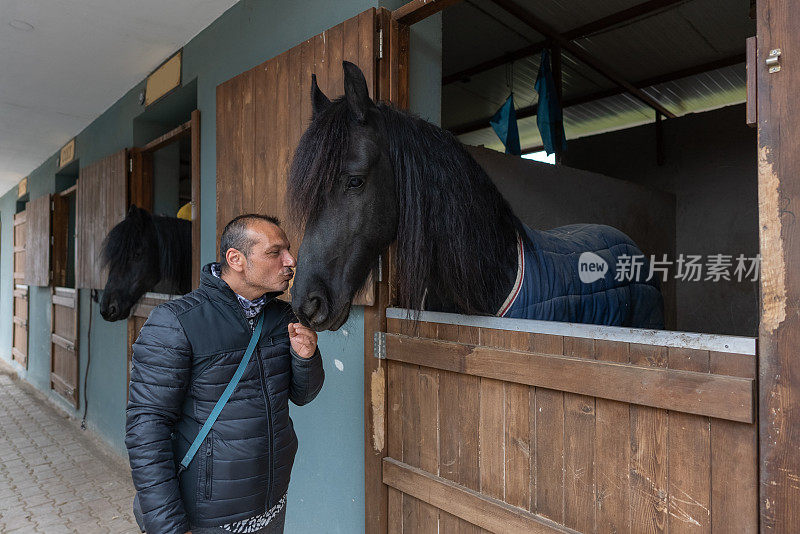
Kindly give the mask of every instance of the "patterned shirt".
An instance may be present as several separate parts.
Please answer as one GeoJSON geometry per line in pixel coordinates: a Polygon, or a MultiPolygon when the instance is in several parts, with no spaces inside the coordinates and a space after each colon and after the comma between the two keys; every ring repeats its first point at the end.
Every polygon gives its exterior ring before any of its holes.
{"type": "MultiPolygon", "coordinates": [[[[220,528],[224,531],[241,534],[257,533],[266,527],[274,517],[278,515],[284,508],[286,504],[287,495],[285,493],[278,503],[262,514],[243,520],[223,525],[220,528]]],[[[267,294],[251,301],[240,295],[234,292],[243,310],[245,316],[250,324],[251,329],[255,329],[255,318],[263,308],[267,301],[267,294]]],[[[221,268],[219,263],[211,263],[211,272],[216,278],[221,278],[221,268]]]]}
{"type": "MultiPolygon", "coordinates": [[[[251,329],[254,329],[255,325],[255,318],[263,308],[267,300],[267,293],[251,301],[242,296],[237,293],[235,293],[240,305],[242,308],[245,316],[250,324],[251,329]]],[[[219,263],[211,263],[211,272],[216,278],[221,278],[221,268],[219,263]]]]}

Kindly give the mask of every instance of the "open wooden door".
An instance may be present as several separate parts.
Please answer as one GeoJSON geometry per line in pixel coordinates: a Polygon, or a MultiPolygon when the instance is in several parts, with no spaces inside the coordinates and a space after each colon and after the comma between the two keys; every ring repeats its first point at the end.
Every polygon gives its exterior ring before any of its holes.
{"type": "Polygon", "coordinates": [[[26,208],[27,219],[26,240],[26,260],[25,281],[26,285],[43,286],[48,286],[51,278],[51,222],[52,204],[51,195],[47,194],[28,202],[26,208]]]}
{"type": "Polygon", "coordinates": [[[14,292],[13,336],[12,345],[12,359],[27,368],[28,336],[28,312],[29,306],[28,301],[29,289],[25,284],[27,228],[27,213],[23,211],[14,215],[13,266],[14,292]]]}
{"type": "Polygon", "coordinates": [[[758,194],[761,267],[761,309],[759,339],[760,496],[760,524],[762,532],[800,532],[800,455],[797,448],[800,441],[800,361],[797,354],[800,343],[800,242],[798,236],[800,193],[800,122],[797,112],[797,88],[800,83],[800,13],[796,4],[779,0],[758,0],[757,5],[757,48],[754,73],[757,81],[758,167],[758,194]]]}
{"type": "Polygon", "coordinates": [[[99,255],[104,238],[113,227],[124,219],[128,205],[127,194],[128,184],[128,165],[127,150],[122,150],[79,170],[77,195],[77,259],[78,265],[76,283],[77,288],[103,289],[107,278],[107,271],[101,268],[99,255]]]}

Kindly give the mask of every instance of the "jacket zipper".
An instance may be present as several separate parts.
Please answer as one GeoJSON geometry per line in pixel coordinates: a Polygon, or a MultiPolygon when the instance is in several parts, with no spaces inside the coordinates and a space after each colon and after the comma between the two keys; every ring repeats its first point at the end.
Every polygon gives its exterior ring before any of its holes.
{"type": "Polygon", "coordinates": [[[261,358],[260,350],[256,348],[256,353],[259,366],[262,392],[264,397],[267,410],[268,422],[268,435],[267,439],[269,451],[269,464],[268,483],[267,504],[267,508],[269,508],[271,501],[273,478],[273,466],[274,462],[273,445],[273,426],[271,408],[269,397],[266,386],[266,377],[265,377],[263,364],[261,358]]]}
{"type": "Polygon", "coordinates": [[[213,461],[213,457],[212,453],[213,449],[213,440],[212,435],[210,432],[209,434],[206,452],[206,473],[205,496],[206,499],[210,499],[212,490],[212,479],[213,473],[212,469],[213,461]]]}

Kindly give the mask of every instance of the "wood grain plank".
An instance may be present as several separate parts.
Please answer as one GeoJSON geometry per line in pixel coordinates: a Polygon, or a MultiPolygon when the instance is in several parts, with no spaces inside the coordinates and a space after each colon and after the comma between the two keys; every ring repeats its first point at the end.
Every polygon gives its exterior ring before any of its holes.
{"type": "Polygon", "coordinates": [[[409,495],[413,495],[439,508],[484,528],[491,532],[541,534],[547,533],[576,534],[572,529],[566,529],[523,510],[450,481],[396,460],[388,458],[383,460],[383,479],[385,483],[409,495]]]}
{"type": "MultiPolygon", "coordinates": [[[[533,353],[420,339],[391,333],[387,338],[388,358],[409,363],[423,364],[441,369],[584,395],[640,404],[655,407],[746,422],[753,421],[753,381],[749,379],[695,372],[567,357],[550,354],[533,353]],[[426,358],[419,358],[423,352],[426,358]]],[[[637,349],[635,356],[639,359],[646,349],[637,349]]],[[[650,361],[646,356],[638,360],[646,364],[650,361]]]]}
{"type": "Polygon", "coordinates": [[[290,87],[290,54],[286,52],[277,57],[276,106],[276,117],[275,121],[276,135],[275,140],[277,149],[275,164],[278,170],[276,182],[276,189],[274,203],[272,207],[275,216],[282,220],[287,221],[287,214],[285,207],[286,189],[289,161],[291,154],[290,145],[289,97],[290,87]]]}
{"type": "MultiPolygon", "coordinates": [[[[392,459],[403,460],[403,434],[402,409],[404,405],[403,396],[403,379],[405,375],[403,368],[404,364],[396,362],[387,362],[387,455],[392,459]]],[[[388,515],[387,524],[390,532],[403,532],[402,495],[397,489],[391,488],[388,495],[388,515]]]]}
{"type": "MultiPolygon", "coordinates": [[[[504,456],[504,501],[527,510],[530,506],[530,476],[532,450],[530,428],[530,397],[533,390],[525,384],[504,383],[504,441],[505,445],[504,456]]],[[[480,331],[481,345],[514,350],[527,350],[529,346],[529,334],[522,332],[511,332],[486,329],[480,331]]]]}
{"type": "MultiPolygon", "coordinates": [[[[592,532],[595,527],[595,476],[594,467],[596,402],[595,397],[564,393],[564,525],[582,532],[592,532]]],[[[595,359],[595,339],[564,337],[564,354],[572,357],[590,359],[595,359]]]]}
{"type": "MultiPolygon", "coordinates": [[[[668,520],[670,533],[711,533],[711,462],[710,423],[708,417],[674,412],[669,414],[668,485],[668,520]]],[[[668,352],[668,368],[687,370],[698,372],[709,372],[709,351],[669,347],[668,352]]]]}
{"type": "Polygon", "coordinates": [[[326,92],[327,96],[332,99],[344,94],[344,85],[343,80],[344,76],[342,67],[344,30],[343,24],[339,24],[326,32],[328,41],[328,49],[327,47],[328,59],[327,65],[328,73],[328,84],[329,92],[326,92]]]}
{"type": "MultiPolygon", "coordinates": [[[[631,532],[654,533],[665,532],[667,527],[668,463],[667,453],[668,419],[669,414],[665,410],[644,406],[630,406],[631,492],[631,532]]],[[[632,364],[666,367],[667,363],[666,347],[630,344],[630,356],[632,364]]]]}
{"type": "MultiPolygon", "coordinates": [[[[596,399],[596,442],[595,446],[596,514],[596,529],[598,534],[623,534],[631,532],[630,517],[630,404],[604,399],[596,399]]],[[[627,343],[599,340],[595,340],[595,355],[598,360],[611,361],[629,363],[629,348],[627,343]]]]}
{"type": "MultiPolygon", "coordinates": [[[[757,425],[715,419],[711,419],[711,490],[712,532],[717,533],[732,532],[753,533],[758,532],[758,476],[757,425]]],[[[754,378],[756,374],[756,358],[752,356],[710,352],[710,372],[715,373],[754,378]]]]}
{"type": "MultiPolygon", "coordinates": [[[[439,375],[439,425],[440,429],[439,458],[439,476],[476,491],[480,489],[478,450],[479,436],[479,378],[441,370],[439,375]]],[[[477,340],[479,332],[473,328],[440,324],[438,330],[438,339],[469,343],[477,340]]],[[[440,533],[477,533],[481,530],[474,525],[445,511],[441,511],[439,522],[440,533]]]]}

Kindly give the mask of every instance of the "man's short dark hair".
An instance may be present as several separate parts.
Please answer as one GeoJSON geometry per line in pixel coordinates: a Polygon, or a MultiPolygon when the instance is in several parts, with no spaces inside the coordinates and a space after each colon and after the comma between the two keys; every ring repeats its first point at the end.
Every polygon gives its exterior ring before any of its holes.
{"type": "Polygon", "coordinates": [[[224,229],[220,239],[220,265],[223,270],[227,268],[226,253],[228,249],[232,248],[238,250],[247,258],[249,255],[255,242],[247,232],[248,226],[257,220],[262,220],[280,227],[280,222],[278,218],[267,215],[250,213],[238,216],[231,220],[224,229]]]}

